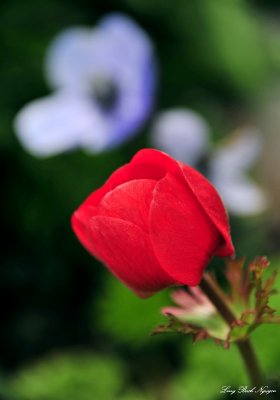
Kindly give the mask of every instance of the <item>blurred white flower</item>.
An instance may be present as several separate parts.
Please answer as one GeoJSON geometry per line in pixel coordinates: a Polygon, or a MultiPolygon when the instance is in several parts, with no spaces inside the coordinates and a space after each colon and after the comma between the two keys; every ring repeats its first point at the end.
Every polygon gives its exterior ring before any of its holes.
{"type": "Polygon", "coordinates": [[[15,120],[15,128],[18,138],[26,149],[37,156],[48,156],[78,147],[82,147],[91,152],[99,152],[119,145],[132,135],[136,133],[149,114],[153,104],[156,79],[154,54],[151,42],[145,32],[128,17],[120,14],[113,14],[102,19],[95,29],[90,29],[82,27],[69,29],[60,34],[51,45],[47,53],[46,62],[46,75],[50,84],[56,91],[53,95],[34,101],[26,106],[20,111],[15,120]]]}
{"type": "Polygon", "coordinates": [[[163,112],[161,112],[155,120],[152,129],[152,135],[151,139],[154,146],[159,149],[167,152],[176,159],[191,165],[195,165],[202,156],[207,153],[209,146],[209,127],[206,120],[196,112],[190,110],[178,108],[163,112]]]}
{"type": "Polygon", "coordinates": [[[209,177],[220,193],[224,201],[231,213],[242,216],[257,214],[263,212],[267,207],[267,199],[263,191],[246,173],[255,163],[261,151],[262,145],[262,138],[259,132],[251,127],[237,133],[231,137],[229,141],[222,144],[214,151],[209,163],[209,177]]]}
{"type": "Polygon", "coordinates": [[[199,163],[203,160],[207,160],[206,171],[202,170],[212,182],[218,190],[224,202],[230,213],[239,216],[248,216],[257,214],[263,212],[267,207],[267,199],[263,190],[246,174],[254,165],[262,149],[262,138],[260,133],[253,127],[244,127],[239,131],[231,135],[229,140],[220,142],[215,148],[210,148],[210,129],[204,118],[197,113],[191,110],[182,108],[163,112],[159,114],[154,123],[152,128],[151,137],[152,144],[157,148],[168,153],[175,158],[181,161],[189,164],[199,169],[199,163]]]}

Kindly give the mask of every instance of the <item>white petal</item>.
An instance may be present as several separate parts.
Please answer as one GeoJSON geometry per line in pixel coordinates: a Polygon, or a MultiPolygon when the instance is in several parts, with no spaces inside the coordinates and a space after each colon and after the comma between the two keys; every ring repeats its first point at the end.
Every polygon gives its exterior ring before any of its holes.
{"type": "Polygon", "coordinates": [[[247,171],[254,163],[261,152],[262,140],[261,136],[258,130],[254,128],[246,128],[239,131],[235,134],[226,142],[215,150],[210,161],[209,166],[210,170],[209,177],[220,193],[224,201],[226,206],[232,214],[243,216],[248,216],[257,214],[262,212],[267,208],[268,204],[267,198],[263,190],[246,175],[247,171]]]}
{"type": "Polygon", "coordinates": [[[212,166],[218,173],[225,170],[230,171],[242,171],[247,170],[252,166],[253,166],[261,152],[262,144],[262,137],[259,131],[255,128],[249,127],[240,130],[233,134],[228,141],[225,141],[215,152],[212,162],[212,166]]]}
{"type": "Polygon", "coordinates": [[[209,145],[209,128],[207,123],[204,118],[197,113],[191,110],[181,108],[163,112],[158,115],[153,125],[151,139],[154,146],[159,149],[166,152],[176,159],[194,166],[206,152],[209,145]]]}
{"type": "Polygon", "coordinates": [[[103,130],[102,119],[91,103],[87,99],[72,96],[68,93],[60,93],[33,102],[22,109],[17,116],[15,120],[15,129],[18,137],[23,146],[33,155],[41,157],[54,155],[74,148],[78,146],[91,135],[91,145],[95,144],[97,150],[102,147],[105,139],[103,130]]]}
{"type": "Polygon", "coordinates": [[[88,89],[84,86],[89,83],[87,81],[92,62],[91,56],[92,50],[92,29],[78,27],[68,29],[57,36],[50,46],[47,53],[45,62],[46,74],[49,82],[54,88],[59,87],[72,88],[83,91],[88,89]]]}
{"type": "Polygon", "coordinates": [[[100,21],[99,28],[105,37],[106,36],[108,43],[112,42],[115,49],[115,55],[123,59],[124,56],[126,62],[132,62],[138,64],[140,68],[142,63],[147,57],[151,57],[153,52],[153,47],[150,39],[143,29],[129,17],[120,13],[114,13],[107,16],[100,21]]]}
{"type": "Polygon", "coordinates": [[[91,153],[96,154],[107,150],[111,148],[112,133],[111,133],[114,128],[112,125],[112,121],[104,116],[96,106],[92,110],[93,115],[92,116],[93,121],[91,129],[88,129],[84,131],[83,135],[81,135],[80,142],[81,146],[87,153],[91,153]]]}
{"type": "Polygon", "coordinates": [[[264,193],[261,188],[256,185],[251,181],[243,176],[236,176],[233,180],[232,177],[227,180],[224,176],[222,180],[218,178],[211,180],[219,192],[225,204],[226,208],[233,214],[240,216],[248,216],[258,214],[264,211],[268,206],[266,197],[264,193]]]}
{"type": "Polygon", "coordinates": [[[101,20],[95,29],[91,29],[79,27],[68,29],[58,35],[49,47],[46,59],[46,73],[51,86],[69,88],[86,92],[90,91],[92,81],[100,76],[103,77],[113,78],[117,75],[121,74],[126,76],[126,80],[136,77],[131,72],[142,68],[152,56],[152,47],[151,42],[143,30],[129,18],[120,14],[113,14],[101,20]]]}

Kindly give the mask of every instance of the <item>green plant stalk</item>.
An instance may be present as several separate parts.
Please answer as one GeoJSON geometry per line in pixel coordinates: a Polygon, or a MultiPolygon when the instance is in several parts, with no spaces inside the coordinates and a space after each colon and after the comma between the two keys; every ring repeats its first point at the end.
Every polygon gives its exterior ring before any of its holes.
{"type": "MultiPolygon", "coordinates": [[[[216,308],[220,314],[230,327],[236,321],[236,317],[229,306],[228,301],[226,297],[220,288],[209,274],[205,273],[201,281],[200,287],[205,294],[216,308]]],[[[256,355],[249,338],[247,338],[235,342],[238,348],[241,355],[247,371],[248,375],[253,386],[260,386],[263,381],[262,375],[256,355]]]]}

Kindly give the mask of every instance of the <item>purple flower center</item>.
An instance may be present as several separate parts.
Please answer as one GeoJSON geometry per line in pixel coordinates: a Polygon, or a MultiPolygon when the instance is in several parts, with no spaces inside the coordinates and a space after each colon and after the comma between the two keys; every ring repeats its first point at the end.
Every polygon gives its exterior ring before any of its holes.
{"type": "Polygon", "coordinates": [[[116,104],[118,100],[119,94],[118,88],[114,81],[106,76],[99,75],[92,81],[92,95],[99,106],[103,111],[108,112],[112,111],[116,104]]]}

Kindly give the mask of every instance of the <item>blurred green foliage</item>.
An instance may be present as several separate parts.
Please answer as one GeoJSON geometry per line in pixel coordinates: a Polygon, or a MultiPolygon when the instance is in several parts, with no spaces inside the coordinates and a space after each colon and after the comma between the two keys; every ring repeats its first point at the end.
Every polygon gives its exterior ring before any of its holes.
{"type": "Polygon", "coordinates": [[[125,372],[122,365],[119,361],[106,357],[102,357],[89,353],[81,353],[54,354],[49,358],[30,365],[15,375],[7,385],[6,393],[11,400],[72,400],[76,399],[83,400],[101,399],[112,400],[148,400],[152,398],[131,388],[125,390],[125,372]]]}
{"type": "MultiPolygon", "coordinates": [[[[149,400],[153,398],[152,391],[140,391],[126,385],[127,375],[124,364],[118,360],[99,355],[95,355],[90,352],[79,351],[75,353],[71,352],[61,355],[54,354],[48,358],[32,364],[24,368],[11,378],[5,388],[10,400],[69,400],[78,398],[82,400],[92,399],[93,396],[101,399],[149,400]]],[[[193,350],[189,352],[189,347],[181,349],[184,360],[184,367],[164,388],[165,398],[179,400],[189,398],[194,398],[198,400],[206,400],[218,397],[219,392],[223,386],[230,386],[235,388],[248,385],[245,368],[234,344],[227,350],[215,345],[213,341],[206,341],[193,345],[193,350]],[[202,386],[201,382],[206,382],[202,386]]],[[[278,335],[280,327],[269,325],[259,327],[253,335],[253,343],[266,376],[276,376],[280,373],[279,366],[280,349],[278,343],[278,335]]],[[[280,293],[272,297],[271,306],[280,309],[280,293]]],[[[133,321],[137,320],[137,316],[143,319],[139,313],[140,309],[136,302],[132,302],[137,306],[131,312],[135,317],[133,321]]],[[[136,338],[136,343],[138,338],[135,334],[128,333],[128,339],[136,338]]],[[[120,320],[125,319],[125,313],[121,309],[120,320]]],[[[273,268],[278,268],[279,261],[274,261],[273,268]]],[[[280,275],[276,285],[280,285],[280,275]]],[[[125,336],[121,334],[122,339],[126,340],[125,336]]],[[[122,298],[130,299],[128,295],[122,298]]],[[[117,335],[121,332],[116,330],[117,335]]]]}
{"type": "Polygon", "coordinates": [[[168,291],[161,292],[148,299],[143,300],[138,298],[128,289],[123,287],[123,285],[114,278],[111,277],[107,279],[105,288],[99,299],[97,300],[96,311],[99,326],[105,333],[109,333],[118,340],[122,342],[137,346],[147,343],[148,336],[158,324],[165,322],[165,318],[159,312],[163,305],[169,302],[168,291]]]}
{"type": "Polygon", "coordinates": [[[122,386],[123,375],[123,371],[119,362],[98,357],[88,354],[68,354],[60,356],[54,356],[48,360],[42,361],[37,365],[31,366],[25,369],[14,377],[11,382],[9,391],[12,399],[29,400],[40,400],[38,399],[50,400],[54,399],[61,400],[75,399],[86,400],[90,400],[94,397],[102,399],[115,399],[122,386]]]}
{"type": "MultiPolygon", "coordinates": [[[[113,170],[127,161],[140,148],[148,145],[148,124],[140,134],[120,149],[98,156],[91,156],[79,151],[44,160],[36,159],[25,153],[15,138],[13,127],[14,115],[28,102],[49,93],[43,71],[44,54],[49,43],[56,34],[72,25],[93,25],[103,15],[112,11],[123,11],[140,23],[154,41],[158,58],[159,82],[156,109],[178,106],[192,107],[206,115],[217,139],[242,122],[252,119],[255,100],[266,86],[274,82],[280,72],[280,31],[275,19],[280,13],[279,1],[211,0],[178,0],[174,2],[163,0],[2,0],[0,7],[0,43],[2,55],[0,63],[0,155],[2,185],[1,204],[2,247],[0,273],[0,311],[1,319],[0,342],[0,363],[5,381],[9,382],[7,400],[82,400],[90,398],[93,390],[98,394],[93,398],[109,400],[121,395],[122,400],[147,400],[152,392],[152,399],[161,399],[163,391],[168,400],[192,398],[205,400],[218,397],[219,387],[227,382],[232,385],[245,382],[244,370],[235,350],[225,351],[205,342],[191,348],[189,339],[180,337],[151,338],[148,333],[161,319],[159,309],[169,303],[166,291],[147,301],[139,300],[109,276],[108,272],[81,247],[71,231],[69,222],[72,212],[91,191],[100,186],[113,170]],[[23,370],[23,365],[54,350],[64,351],[65,355],[46,358],[23,370]],[[72,349],[81,346],[90,354],[73,354],[72,349]]],[[[233,234],[238,254],[254,255],[267,248],[265,220],[233,220],[233,234]]],[[[273,374],[277,370],[280,350],[277,341],[278,327],[263,327],[253,335],[259,355],[268,374],[273,374]]]]}

